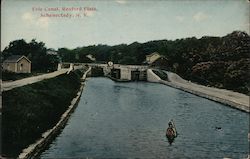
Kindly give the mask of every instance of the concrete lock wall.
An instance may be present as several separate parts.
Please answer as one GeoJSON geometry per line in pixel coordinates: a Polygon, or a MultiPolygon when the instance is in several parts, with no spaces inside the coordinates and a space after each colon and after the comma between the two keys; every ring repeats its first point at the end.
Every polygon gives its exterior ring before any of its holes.
{"type": "Polygon", "coordinates": [[[121,70],[120,74],[121,72],[121,75],[120,79],[125,80],[131,80],[131,70],[127,68],[123,68],[119,69],[121,70]]]}
{"type": "Polygon", "coordinates": [[[147,81],[152,82],[159,82],[161,79],[155,74],[154,73],[152,70],[153,69],[148,69],[147,72],[147,81]]]}

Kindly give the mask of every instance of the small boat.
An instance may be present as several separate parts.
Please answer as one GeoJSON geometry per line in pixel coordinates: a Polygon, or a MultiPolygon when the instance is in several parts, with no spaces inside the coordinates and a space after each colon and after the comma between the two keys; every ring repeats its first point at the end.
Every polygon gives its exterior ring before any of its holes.
{"type": "Polygon", "coordinates": [[[172,119],[168,124],[169,126],[166,131],[166,136],[170,144],[172,144],[172,143],[177,136],[177,131],[173,121],[172,119]]]}

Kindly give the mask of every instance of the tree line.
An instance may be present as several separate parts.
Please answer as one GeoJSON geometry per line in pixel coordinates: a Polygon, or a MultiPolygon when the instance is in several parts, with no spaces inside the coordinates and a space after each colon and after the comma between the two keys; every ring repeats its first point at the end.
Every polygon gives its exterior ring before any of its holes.
{"type": "Polygon", "coordinates": [[[98,62],[102,62],[113,61],[114,63],[125,64],[143,64],[146,56],[154,52],[157,52],[168,59],[168,70],[175,72],[185,79],[205,85],[229,89],[239,92],[249,94],[250,90],[250,86],[249,82],[250,76],[249,72],[250,64],[250,43],[249,45],[250,37],[246,32],[239,31],[235,31],[225,36],[221,37],[204,36],[198,40],[196,37],[185,38],[173,40],[157,40],[141,43],[136,42],[129,44],[122,44],[113,46],[103,45],[93,45],[84,47],[80,47],[70,50],[66,48],[60,48],[58,51],[64,62],[90,62],[90,59],[86,58],[86,55],[90,54],[94,56],[98,62]]]}
{"type": "Polygon", "coordinates": [[[46,54],[46,48],[43,42],[37,42],[34,40],[27,44],[24,40],[19,40],[11,42],[9,46],[4,49],[3,54],[5,56],[12,54],[23,54],[32,60],[34,70],[35,69],[46,69],[61,59],[62,62],[85,62],[83,63],[94,62],[86,56],[91,55],[96,58],[96,62],[105,63],[109,61],[120,64],[143,64],[146,58],[146,56],[154,52],[157,52],[168,59],[168,70],[175,72],[185,79],[205,85],[234,90],[240,92],[249,94],[250,90],[250,86],[249,82],[250,77],[249,73],[250,63],[250,37],[247,33],[240,31],[235,31],[225,36],[221,37],[204,36],[201,38],[192,37],[173,40],[159,40],[149,41],[144,43],[134,42],[130,44],[121,44],[113,46],[105,45],[100,44],[80,47],[74,49],[60,48],[57,50],[59,58],[53,58],[46,54]]]}

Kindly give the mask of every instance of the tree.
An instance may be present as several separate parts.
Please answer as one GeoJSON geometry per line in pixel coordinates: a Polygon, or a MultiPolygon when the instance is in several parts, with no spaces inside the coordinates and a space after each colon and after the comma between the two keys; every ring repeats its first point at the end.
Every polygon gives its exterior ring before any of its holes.
{"type": "Polygon", "coordinates": [[[59,50],[58,48],[58,53],[61,58],[62,58],[62,62],[76,62],[76,53],[73,51],[67,48],[60,48],[59,50]]]}
{"type": "Polygon", "coordinates": [[[24,39],[19,39],[21,40],[15,40],[9,43],[9,45],[4,49],[2,53],[3,59],[5,59],[10,56],[13,55],[23,55],[27,56],[28,54],[27,50],[29,49],[29,44],[27,43],[26,42],[24,39]]]}
{"type": "Polygon", "coordinates": [[[57,56],[53,57],[49,55],[47,55],[47,48],[45,47],[45,43],[41,42],[37,42],[36,39],[32,39],[29,44],[23,39],[19,40],[15,40],[11,42],[10,43],[3,51],[2,53],[3,59],[5,59],[10,56],[13,55],[22,55],[26,56],[31,60],[32,64],[32,71],[45,72],[46,72],[49,70],[55,70],[56,67],[59,60],[57,56]]]}

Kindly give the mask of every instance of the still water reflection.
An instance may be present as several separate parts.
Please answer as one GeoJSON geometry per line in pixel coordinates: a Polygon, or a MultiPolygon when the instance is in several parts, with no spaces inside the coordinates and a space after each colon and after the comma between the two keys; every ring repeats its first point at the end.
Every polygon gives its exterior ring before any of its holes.
{"type": "Polygon", "coordinates": [[[85,88],[78,106],[72,115],[62,133],[57,137],[46,151],[41,154],[41,158],[77,158],[75,157],[113,158],[117,157],[122,158],[221,158],[225,157],[242,158],[247,156],[249,148],[247,138],[249,123],[249,114],[222,105],[173,88],[158,84],[142,82],[126,83],[117,83],[105,78],[92,78],[87,81],[85,88]],[[170,146],[165,136],[167,126],[169,119],[174,119],[177,130],[179,134],[172,145],[170,146]]]}

